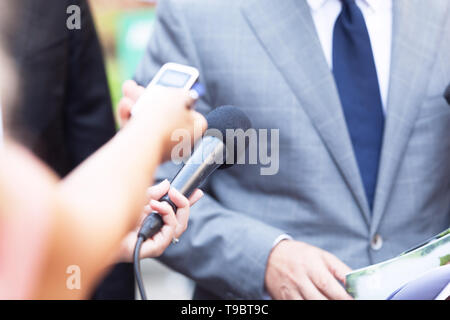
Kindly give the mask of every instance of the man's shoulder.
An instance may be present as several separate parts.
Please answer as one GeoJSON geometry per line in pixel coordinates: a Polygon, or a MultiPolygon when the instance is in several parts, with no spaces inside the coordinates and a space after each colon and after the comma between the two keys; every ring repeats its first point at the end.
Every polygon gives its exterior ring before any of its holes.
{"type": "Polygon", "coordinates": [[[222,28],[236,24],[241,15],[241,8],[243,4],[250,0],[158,0],[158,15],[162,18],[168,19],[176,23],[182,20],[190,27],[192,32],[202,32],[207,31],[212,28],[222,28]]]}
{"type": "Polygon", "coordinates": [[[181,10],[183,13],[211,11],[218,10],[227,10],[233,8],[240,7],[243,2],[251,0],[159,0],[158,4],[161,8],[168,7],[173,8],[177,10],[181,10]]]}

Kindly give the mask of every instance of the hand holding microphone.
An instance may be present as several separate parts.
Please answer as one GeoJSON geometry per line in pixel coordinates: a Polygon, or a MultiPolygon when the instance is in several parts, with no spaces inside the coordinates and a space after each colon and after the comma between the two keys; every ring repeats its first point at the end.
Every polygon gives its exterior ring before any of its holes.
{"type": "Polygon", "coordinates": [[[170,187],[170,183],[167,179],[162,182],[149,188],[147,192],[148,200],[148,205],[145,206],[141,219],[133,232],[130,232],[123,241],[119,254],[118,261],[127,262],[131,262],[133,253],[136,243],[137,233],[144,219],[150,214],[155,211],[161,215],[164,225],[159,233],[152,238],[143,243],[140,254],[140,259],[149,258],[154,258],[160,256],[163,252],[171,243],[174,238],[179,238],[182,234],[187,229],[190,212],[190,208],[203,196],[203,192],[198,188],[188,199],[175,189],[170,187]],[[164,202],[157,201],[166,194],[168,194],[171,201],[176,204],[177,208],[176,214],[171,206],[164,202]]]}

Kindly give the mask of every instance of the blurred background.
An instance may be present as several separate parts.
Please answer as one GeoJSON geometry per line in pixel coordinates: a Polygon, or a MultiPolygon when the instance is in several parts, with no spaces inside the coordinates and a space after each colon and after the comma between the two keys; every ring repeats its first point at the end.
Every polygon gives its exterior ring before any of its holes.
{"type": "MultiPolygon", "coordinates": [[[[117,104],[121,97],[121,86],[124,81],[131,78],[146,48],[148,40],[151,35],[155,18],[156,1],[136,0],[89,0],[96,24],[97,30],[102,43],[107,71],[107,76],[114,108],[116,108],[117,104]]],[[[141,262],[142,270],[147,293],[149,299],[191,299],[194,285],[192,281],[180,274],[172,271],[153,259],[147,259],[141,262]]]]}
{"type": "Polygon", "coordinates": [[[137,66],[145,50],[146,45],[151,34],[155,17],[156,1],[136,0],[89,0],[96,24],[97,29],[103,46],[110,88],[114,106],[116,106],[121,96],[121,85],[123,81],[132,77],[137,66]]]}

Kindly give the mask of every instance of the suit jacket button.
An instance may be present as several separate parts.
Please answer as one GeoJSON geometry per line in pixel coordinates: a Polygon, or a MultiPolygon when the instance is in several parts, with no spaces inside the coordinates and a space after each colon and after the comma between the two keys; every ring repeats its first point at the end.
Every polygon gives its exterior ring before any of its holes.
{"type": "Polygon", "coordinates": [[[377,234],[372,238],[371,243],[371,248],[376,251],[380,250],[381,249],[383,245],[383,241],[382,237],[378,234],[377,234]]]}

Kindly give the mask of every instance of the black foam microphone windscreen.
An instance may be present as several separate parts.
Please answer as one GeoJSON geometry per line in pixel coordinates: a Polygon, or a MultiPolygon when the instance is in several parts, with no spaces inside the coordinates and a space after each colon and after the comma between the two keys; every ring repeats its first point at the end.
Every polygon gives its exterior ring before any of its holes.
{"type": "Polygon", "coordinates": [[[223,106],[218,108],[217,108],[207,115],[208,129],[205,135],[211,135],[216,137],[223,141],[227,149],[227,154],[224,154],[224,159],[228,160],[218,169],[225,169],[237,163],[238,158],[248,146],[248,142],[247,139],[238,140],[239,132],[244,133],[252,127],[251,121],[243,111],[233,106],[223,106]],[[220,133],[221,137],[217,137],[215,133],[220,133]],[[232,155],[232,160],[228,155],[232,155]],[[229,149],[233,147],[233,151],[229,149]],[[230,140],[231,137],[234,140],[230,140]]]}

